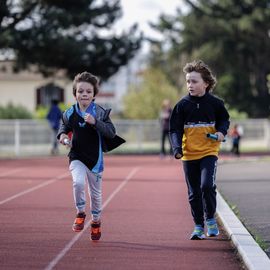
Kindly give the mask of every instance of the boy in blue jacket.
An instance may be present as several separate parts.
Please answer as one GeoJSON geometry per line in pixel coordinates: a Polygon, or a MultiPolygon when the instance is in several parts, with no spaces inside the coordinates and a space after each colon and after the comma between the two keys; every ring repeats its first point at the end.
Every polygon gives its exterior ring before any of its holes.
{"type": "Polygon", "coordinates": [[[204,62],[199,60],[191,63],[187,63],[183,70],[186,75],[186,84],[189,93],[177,103],[173,110],[170,120],[170,137],[175,158],[182,159],[184,172],[188,190],[188,196],[195,227],[190,237],[191,240],[200,240],[205,238],[204,230],[205,220],[207,227],[207,236],[217,236],[219,232],[215,217],[216,207],[216,185],[215,181],[216,177],[217,162],[220,143],[223,141],[229,127],[229,115],[222,100],[214,96],[210,93],[216,84],[216,79],[209,68],[204,62]],[[208,133],[216,135],[217,140],[213,140],[207,137],[208,133]]]}
{"type": "Polygon", "coordinates": [[[85,210],[86,206],[85,191],[85,179],[88,182],[91,207],[91,240],[99,240],[101,236],[101,220],[102,198],[102,173],[104,168],[103,159],[103,152],[114,149],[125,141],[116,134],[115,128],[109,116],[110,110],[105,110],[94,102],[94,98],[97,94],[99,90],[98,81],[97,77],[86,71],[75,76],[73,83],[73,94],[77,103],[64,112],[62,119],[62,124],[59,130],[57,137],[62,144],[70,144],[69,160],[70,164],[69,168],[71,172],[73,180],[73,190],[74,198],[77,214],[72,227],[73,231],[78,232],[83,231],[86,215],[85,210]],[[70,143],[68,134],[72,131],[72,140],[70,143]]]}

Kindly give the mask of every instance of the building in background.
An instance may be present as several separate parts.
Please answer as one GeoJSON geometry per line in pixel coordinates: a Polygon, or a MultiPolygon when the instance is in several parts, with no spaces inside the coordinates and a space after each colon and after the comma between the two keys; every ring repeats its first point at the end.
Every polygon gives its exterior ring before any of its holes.
{"type": "MultiPolygon", "coordinates": [[[[9,103],[26,107],[29,111],[34,112],[38,106],[49,106],[52,99],[56,99],[63,103],[70,104],[74,104],[74,98],[72,92],[72,81],[66,78],[63,71],[59,71],[52,77],[45,78],[32,67],[30,71],[22,71],[15,73],[12,68],[13,62],[11,61],[0,61],[0,106],[5,106],[9,103]]],[[[120,70],[107,81],[101,84],[100,91],[96,98],[97,103],[106,108],[112,108],[114,114],[121,112],[123,107],[122,98],[127,92],[130,84],[137,85],[141,82],[137,75],[146,67],[145,55],[139,54],[127,65],[120,68],[120,70]]]]}
{"type": "MultiPolygon", "coordinates": [[[[147,64],[147,59],[146,54],[142,53],[138,53],[127,65],[120,68],[118,72],[114,75],[106,82],[102,83],[101,88],[103,93],[114,93],[114,97],[112,102],[109,107],[113,109],[113,113],[120,113],[123,109],[123,98],[127,93],[131,85],[138,87],[142,82],[141,76],[142,71],[146,68],[147,64]]],[[[97,100],[98,104],[103,104],[100,100],[98,95],[97,100]]]]}
{"type": "Polygon", "coordinates": [[[66,90],[67,86],[70,82],[64,77],[63,72],[59,71],[53,78],[44,78],[40,73],[36,72],[34,67],[29,71],[14,72],[12,66],[14,61],[0,61],[0,105],[4,106],[11,102],[14,105],[20,105],[26,107],[29,111],[33,112],[40,105],[49,106],[52,99],[57,99],[61,102],[66,102],[66,90]]]}

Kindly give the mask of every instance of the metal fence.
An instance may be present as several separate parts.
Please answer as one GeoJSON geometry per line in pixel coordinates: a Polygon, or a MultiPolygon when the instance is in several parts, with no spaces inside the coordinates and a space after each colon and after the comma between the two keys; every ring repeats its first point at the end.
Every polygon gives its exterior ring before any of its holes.
{"type": "MultiPolygon", "coordinates": [[[[50,154],[51,145],[52,133],[46,120],[0,120],[0,156],[4,157],[13,156],[50,154]]],[[[127,143],[114,151],[117,152],[126,152],[141,153],[154,152],[158,153],[160,148],[160,126],[158,120],[113,120],[119,135],[126,139],[127,143]]],[[[270,121],[266,119],[250,119],[238,121],[236,122],[243,127],[244,133],[241,143],[241,147],[250,150],[270,150],[270,121]]],[[[230,138],[224,143],[222,143],[222,150],[228,151],[231,146],[230,138]]],[[[65,153],[66,149],[61,146],[61,152],[65,153]]]]}

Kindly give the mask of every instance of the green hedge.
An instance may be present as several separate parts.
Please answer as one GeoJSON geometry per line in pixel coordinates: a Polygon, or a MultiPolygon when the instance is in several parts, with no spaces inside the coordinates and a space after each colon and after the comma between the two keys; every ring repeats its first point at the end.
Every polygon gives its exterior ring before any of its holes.
{"type": "Polygon", "coordinates": [[[20,105],[14,105],[11,103],[9,103],[5,106],[0,106],[0,119],[32,119],[33,117],[32,113],[26,108],[20,105]]]}

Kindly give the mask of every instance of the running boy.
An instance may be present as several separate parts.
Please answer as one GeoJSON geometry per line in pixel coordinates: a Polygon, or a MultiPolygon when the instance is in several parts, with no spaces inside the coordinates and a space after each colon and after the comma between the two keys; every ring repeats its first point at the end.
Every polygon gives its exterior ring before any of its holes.
{"type": "Polygon", "coordinates": [[[206,219],[207,231],[207,236],[217,236],[219,232],[215,217],[216,207],[216,186],[215,181],[218,155],[220,142],[223,141],[229,127],[229,115],[222,100],[210,94],[216,83],[216,80],[209,68],[203,61],[199,60],[186,64],[183,70],[186,75],[186,84],[189,93],[177,103],[173,110],[170,120],[170,136],[175,158],[183,160],[183,168],[188,189],[188,196],[195,227],[190,237],[191,240],[199,240],[205,238],[204,229],[205,218],[206,219]],[[207,138],[207,133],[213,133],[217,135],[217,141],[207,138]]]}
{"type": "Polygon", "coordinates": [[[72,131],[72,140],[70,144],[69,160],[70,164],[69,168],[71,172],[73,180],[73,190],[75,205],[77,210],[77,214],[72,228],[74,232],[79,232],[83,230],[86,216],[85,211],[86,206],[85,191],[85,180],[88,180],[92,219],[91,222],[91,240],[99,240],[101,236],[101,219],[102,197],[102,182],[103,160],[103,151],[105,152],[114,149],[125,141],[116,135],[115,128],[109,117],[110,110],[106,110],[94,103],[94,98],[99,90],[98,81],[97,77],[86,71],[75,76],[73,83],[73,94],[77,103],[64,112],[62,119],[62,124],[59,130],[57,137],[62,144],[67,144],[69,139],[68,134],[72,131]]]}

